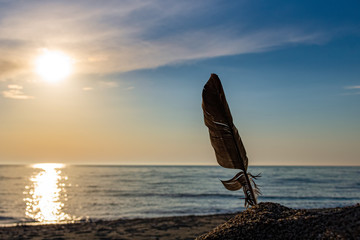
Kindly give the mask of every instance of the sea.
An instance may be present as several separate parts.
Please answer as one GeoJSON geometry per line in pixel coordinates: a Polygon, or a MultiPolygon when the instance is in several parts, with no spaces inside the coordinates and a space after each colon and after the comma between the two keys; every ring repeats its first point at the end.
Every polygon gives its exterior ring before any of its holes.
{"type": "MultiPolygon", "coordinates": [[[[22,224],[51,223],[121,219],[146,218],[169,216],[217,214],[244,211],[244,196],[242,191],[227,191],[219,180],[227,180],[233,177],[238,171],[217,166],[83,166],[56,164],[35,164],[33,165],[0,165],[0,226],[6,226],[22,224]]],[[[360,167],[310,167],[278,166],[256,166],[249,167],[248,172],[255,174],[261,173],[261,177],[255,181],[260,187],[262,194],[258,199],[259,202],[275,202],[293,208],[322,208],[347,206],[360,203],[360,167]]]]}

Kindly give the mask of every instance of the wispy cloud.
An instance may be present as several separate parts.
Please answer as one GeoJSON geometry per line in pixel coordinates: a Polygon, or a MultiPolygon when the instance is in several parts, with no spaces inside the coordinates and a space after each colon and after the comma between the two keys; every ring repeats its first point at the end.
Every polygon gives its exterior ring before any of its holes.
{"type": "Polygon", "coordinates": [[[107,88],[114,88],[118,87],[118,83],[117,82],[109,81],[100,81],[100,85],[107,88]]]}
{"type": "Polygon", "coordinates": [[[91,87],[83,87],[82,90],[85,91],[91,91],[94,89],[91,87]]]}
{"type": "MultiPolygon", "coordinates": [[[[8,78],[10,78],[15,74],[21,73],[27,66],[25,64],[12,60],[1,59],[1,55],[0,58],[0,81],[3,81],[7,79],[8,78]]],[[[1,49],[1,42],[0,44],[0,51],[1,49]]]]}
{"type": "Polygon", "coordinates": [[[352,86],[348,86],[342,87],[346,90],[348,90],[344,93],[340,95],[346,96],[353,95],[360,95],[359,89],[360,91],[360,85],[354,85],[352,86]]]}
{"type": "Polygon", "coordinates": [[[343,93],[339,95],[345,96],[356,95],[360,95],[360,92],[346,92],[348,93],[343,93]]]}
{"type": "Polygon", "coordinates": [[[23,87],[19,85],[11,84],[13,85],[8,85],[8,88],[11,89],[19,90],[23,89],[23,87]]]}
{"type": "Polygon", "coordinates": [[[348,89],[350,90],[353,89],[360,89],[360,85],[356,85],[354,86],[347,86],[343,88],[348,89]]]}
{"type": "Polygon", "coordinates": [[[19,85],[14,85],[14,84],[12,85],[8,85],[8,90],[3,91],[2,93],[3,97],[7,98],[23,100],[31,99],[35,98],[33,96],[25,95],[22,90],[23,88],[23,87],[19,85]]]}
{"type": "Polygon", "coordinates": [[[32,62],[40,48],[58,48],[70,54],[76,61],[76,72],[85,74],[122,72],[139,69],[150,68],[191,60],[246,53],[267,51],[273,48],[294,44],[312,44],[324,41],[328,36],[320,31],[304,29],[299,26],[289,24],[269,26],[246,26],[247,7],[235,6],[244,17],[244,21],[224,21],[221,16],[232,7],[224,8],[215,0],[198,2],[188,1],[172,1],[166,2],[157,0],[151,1],[108,1],[101,3],[89,0],[72,2],[68,1],[39,3],[35,1],[1,3],[7,6],[0,9],[0,68],[1,72],[7,72],[7,78],[15,77],[18,72],[31,72],[32,62]]]}

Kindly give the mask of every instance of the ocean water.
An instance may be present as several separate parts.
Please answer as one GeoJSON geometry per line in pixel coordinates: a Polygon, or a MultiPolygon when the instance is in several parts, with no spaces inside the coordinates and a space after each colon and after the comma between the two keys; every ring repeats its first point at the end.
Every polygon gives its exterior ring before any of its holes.
{"type": "MultiPolygon", "coordinates": [[[[226,180],[233,177],[237,171],[216,166],[188,166],[69,166],[40,164],[31,166],[18,166],[0,165],[0,225],[31,222],[56,223],[68,221],[130,218],[146,218],[164,216],[199,215],[236,212],[244,210],[243,192],[239,191],[232,192],[225,189],[218,179],[226,180]]],[[[262,177],[256,181],[262,192],[258,202],[276,202],[292,208],[316,208],[346,206],[360,203],[360,167],[270,167],[250,167],[248,171],[253,174],[262,173],[262,177]]]]}

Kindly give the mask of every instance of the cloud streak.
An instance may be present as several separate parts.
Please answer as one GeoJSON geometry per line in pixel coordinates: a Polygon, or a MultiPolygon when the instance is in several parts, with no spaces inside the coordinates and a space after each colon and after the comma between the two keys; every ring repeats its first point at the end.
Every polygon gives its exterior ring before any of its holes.
{"type": "Polygon", "coordinates": [[[91,87],[83,87],[82,90],[85,91],[91,91],[94,89],[91,87]]]}
{"type": "MultiPolygon", "coordinates": [[[[0,57],[0,69],[5,75],[0,75],[0,79],[16,78],[19,73],[32,73],[33,60],[42,48],[59,49],[67,53],[76,60],[77,73],[84,74],[104,74],[150,68],[192,60],[247,53],[266,51],[279,47],[294,44],[314,44],[324,41],[328,36],[318,31],[305,29],[295,26],[278,26],[267,27],[255,26],[250,29],[246,27],[245,21],[240,24],[237,20],[229,21],[223,21],[221,17],[214,16],[214,8],[208,6],[219,6],[217,1],[195,3],[188,1],[170,1],[166,3],[162,1],[110,1],[100,4],[96,1],[79,1],[75,3],[68,1],[39,3],[34,1],[21,2],[8,2],[6,8],[0,8],[0,50],[4,53],[0,57]]],[[[238,6],[240,13],[246,14],[246,9],[238,6]]],[[[225,14],[228,9],[219,8],[217,10],[225,14]]]]}
{"type": "Polygon", "coordinates": [[[2,94],[4,98],[8,98],[12,99],[23,100],[33,99],[35,97],[31,96],[25,95],[22,90],[23,90],[23,87],[19,85],[14,85],[8,85],[8,90],[3,91],[2,94]]]}
{"type": "Polygon", "coordinates": [[[356,85],[354,86],[348,86],[344,88],[346,89],[350,89],[348,90],[355,89],[360,89],[360,85],[356,85]]]}
{"type": "Polygon", "coordinates": [[[352,95],[360,95],[359,89],[360,91],[360,85],[354,85],[352,86],[347,86],[343,88],[347,90],[349,90],[345,93],[341,95],[343,95],[347,96],[352,95]]]}

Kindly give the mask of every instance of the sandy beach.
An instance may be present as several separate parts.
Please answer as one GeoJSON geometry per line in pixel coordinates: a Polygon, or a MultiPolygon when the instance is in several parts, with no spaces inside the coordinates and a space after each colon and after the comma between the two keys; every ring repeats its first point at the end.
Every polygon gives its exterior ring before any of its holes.
{"type": "Polygon", "coordinates": [[[68,224],[61,224],[30,226],[26,226],[4,227],[0,228],[0,239],[50,239],[54,240],[71,239],[85,240],[96,239],[140,239],[138,240],[147,239],[194,239],[199,236],[208,232],[212,229],[228,220],[236,214],[222,214],[220,215],[194,216],[168,217],[143,219],[103,221],[68,224]]]}
{"type": "Polygon", "coordinates": [[[328,239],[360,239],[360,205],[341,208],[317,209],[306,210],[302,209],[293,209],[274,203],[261,203],[240,213],[199,216],[191,216],[169,217],[142,219],[102,221],[67,224],[4,227],[0,228],[0,239],[50,239],[54,240],[71,239],[139,239],[193,239],[197,238],[202,240],[209,239],[328,239]]]}

